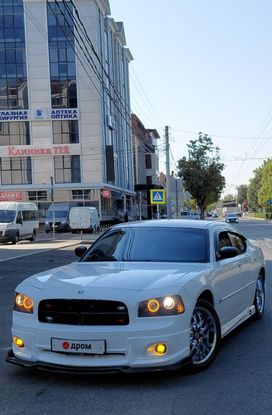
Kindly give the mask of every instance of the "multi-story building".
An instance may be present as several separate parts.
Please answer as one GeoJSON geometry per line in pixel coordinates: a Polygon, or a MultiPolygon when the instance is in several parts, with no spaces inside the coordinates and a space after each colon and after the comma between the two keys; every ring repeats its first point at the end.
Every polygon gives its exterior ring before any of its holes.
{"type": "Polygon", "coordinates": [[[123,24],[110,18],[110,8],[108,0],[47,1],[43,0],[1,0],[0,7],[0,200],[30,200],[38,202],[41,218],[54,197],[54,202],[75,201],[96,206],[103,220],[110,220],[119,212],[125,212],[130,205],[134,190],[128,69],[132,56],[126,44],[123,24]]]}
{"type": "Polygon", "coordinates": [[[138,209],[137,216],[141,218],[151,219],[154,215],[153,210],[157,209],[157,207],[152,206],[150,202],[150,190],[163,187],[159,185],[159,158],[157,146],[157,141],[160,137],[156,129],[146,129],[138,117],[134,114],[132,114],[132,132],[133,140],[134,176],[135,188],[137,195],[137,202],[135,205],[138,209]]]}

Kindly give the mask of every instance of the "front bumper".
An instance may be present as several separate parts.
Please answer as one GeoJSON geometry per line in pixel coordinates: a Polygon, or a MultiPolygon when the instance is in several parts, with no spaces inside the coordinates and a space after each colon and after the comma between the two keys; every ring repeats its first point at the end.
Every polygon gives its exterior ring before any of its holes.
{"type": "Polygon", "coordinates": [[[21,359],[15,356],[12,349],[11,349],[6,357],[6,361],[15,365],[47,371],[59,373],[82,374],[96,374],[125,373],[136,373],[149,372],[166,371],[177,370],[181,368],[186,366],[192,362],[190,357],[185,358],[178,362],[174,364],[165,366],[145,367],[135,368],[127,366],[115,366],[93,367],[76,367],[65,365],[55,364],[40,362],[32,362],[21,359]]]}
{"type": "Polygon", "coordinates": [[[190,354],[189,345],[189,321],[186,315],[152,319],[148,321],[143,319],[126,326],[111,327],[107,326],[72,326],[34,322],[31,316],[25,316],[15,312],[17,315],[12,327],[12,335],[24,340],[24,348],[17,348],[14,344],[7,358],[8,362],[28,367],[35,367],[46,370],[66,371],[71,373],[122,372],[169,370],[168,368],[177,368],[188,360],[190,354]],[[105,340],[105,353],[100,355],[80,353],[70,353],[51,350],[51,338],[73,341],[105,340]],[[165,343],[168,351],[162,355],[158,355],[148,349],[158,343],[165,343]]]}
{"type": "Polygon", "coordinates": [[[0,231],[0,242],[9,242],[13,240],[16,236],[16,229],[8,229],[4,231],[0,231]]]}

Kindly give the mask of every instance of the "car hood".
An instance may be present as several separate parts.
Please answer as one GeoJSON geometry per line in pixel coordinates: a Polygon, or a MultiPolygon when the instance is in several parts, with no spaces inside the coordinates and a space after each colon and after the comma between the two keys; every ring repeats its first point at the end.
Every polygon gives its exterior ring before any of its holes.
{"type": "Polygon", "coordinates": [[[22,282],[20,285],[28,285],[36,288],[53,290],[62,289],[66,290],[70,287],[72,289],[81,287],[85,289],[89,287],[93,289],[95,288],[106,289],[144,290],[181,285],[181,281],[186,276],[190,278],[208,269],[211,264],[197,264],[155,263],[146,263],[124,262],[115,263],[111,262],[105,263],[92,263],[74,262],[72,264],[46,271],[35,275],[22,282]]]}

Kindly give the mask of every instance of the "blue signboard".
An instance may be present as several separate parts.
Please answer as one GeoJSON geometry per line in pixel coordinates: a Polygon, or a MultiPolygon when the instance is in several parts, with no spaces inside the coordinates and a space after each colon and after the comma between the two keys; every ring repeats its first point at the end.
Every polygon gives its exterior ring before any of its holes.
{"type": "Polygon", "coordinates": [[[166,199],[165,190],[153,189],[151,189],[150,192],[150,203],[153,204],[164,204],[166,203],[166,199]]]}

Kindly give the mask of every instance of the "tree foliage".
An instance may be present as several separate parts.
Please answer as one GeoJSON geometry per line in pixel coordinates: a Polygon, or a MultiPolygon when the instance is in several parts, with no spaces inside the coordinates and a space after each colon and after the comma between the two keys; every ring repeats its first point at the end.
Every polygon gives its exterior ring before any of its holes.
{"type": "Polygon", "coordinates": [[[254,171],[254,177],[250,179],[248,187],[247,194],[248,208],[254,211],[258,211],[261,207],[258,201],[258,192],[261,186],[262,176],[262,172],[263,168],[262,166],[257,168],[254,171]]]}
{"type": "Polygon", "coordinates": [[[235,196],[231,194],[228,194],[223,197],[223,202],[232,201],[232,200],[236,200],[236,196],[235,196]]]}
{"type": "Polygon", "coordinates": [[[248,186],[245,184],[238,186],[238,193],[237,202],[241,205],[247,201],[247,196],[248,186]]]}
{"type": "Polygon", "coordinates": [[[263,206],[263,207],[267,205],[267,201],[272,199],[272,160],[268,159],[264,164],[262,170],[261,181],[261,185],[258,191],[258,201],[259,205],[263,206]]]}
{"type": "Polygon", "coordinates": [[[178,175],[183,178],[185,187],[197,202],[197,204],[201,211],[201,218],[204,218],[204,211],[208,205],[219,200],[221,193],[225,186],[225,179],[221,173],[224,168],[224,164],[220,162],[219,148],[213,145],[212,139],[206,134],[199,133],[199,136],[197,140],[191,140],[187,146],[188,148],[188,159],[184,157],[178,161],[178,175]]]}

